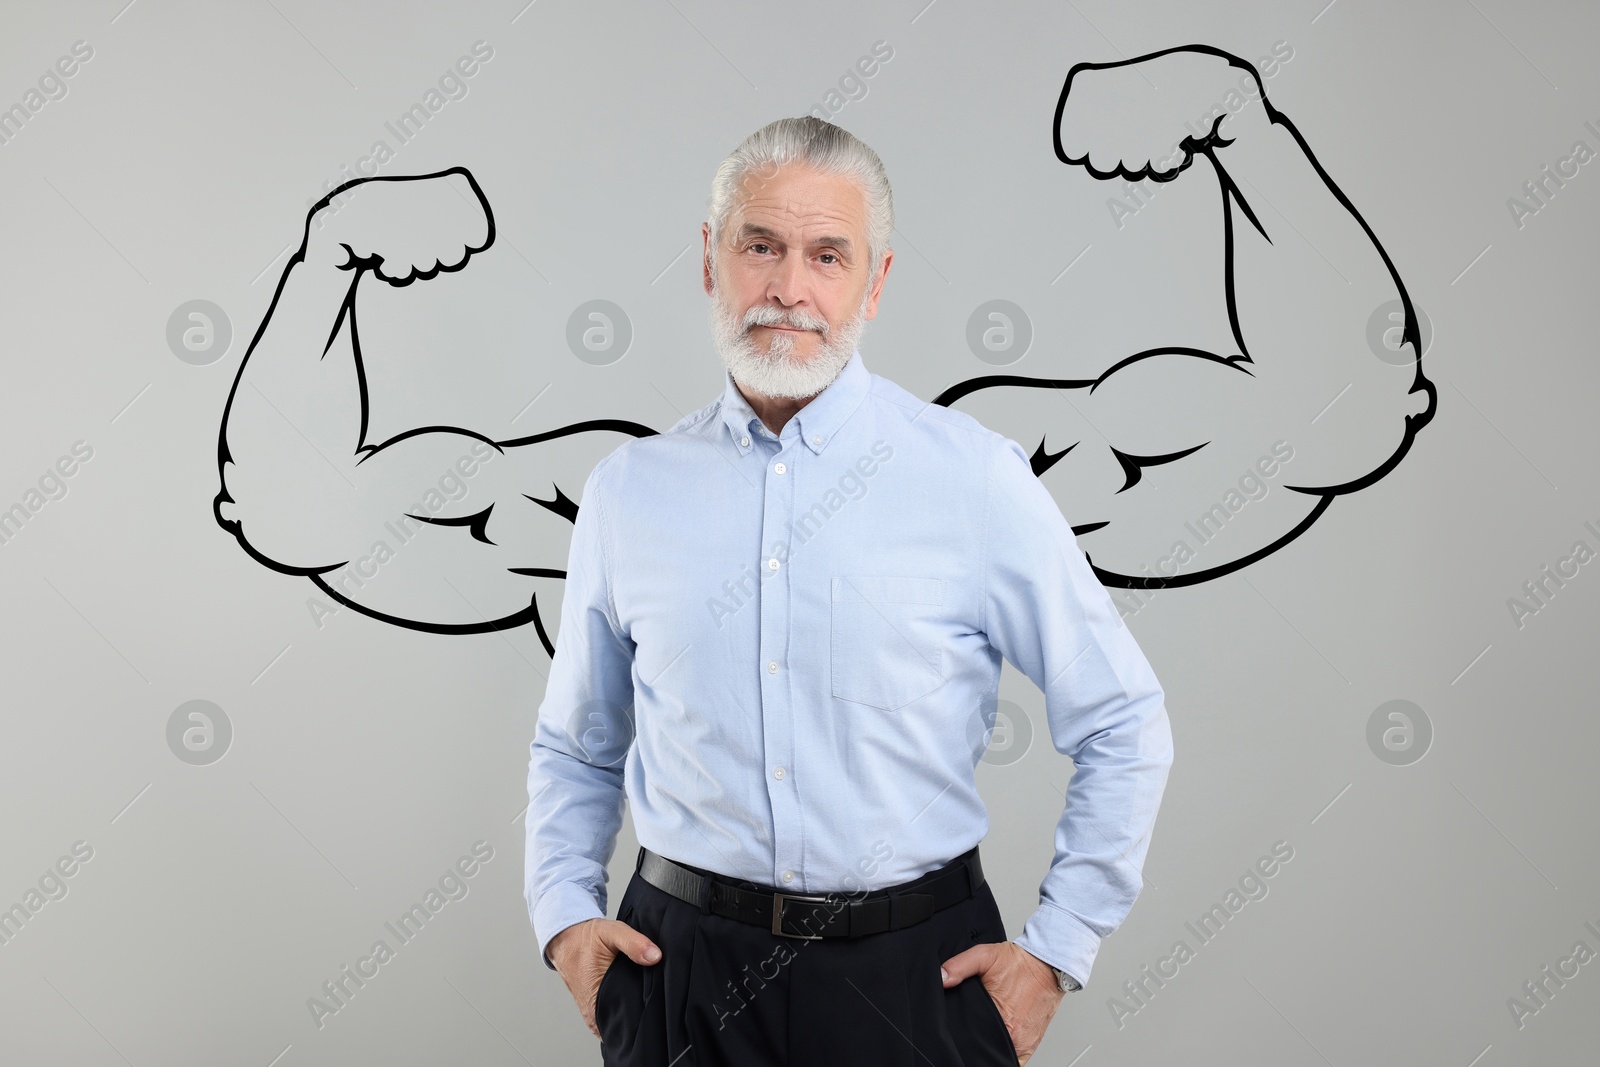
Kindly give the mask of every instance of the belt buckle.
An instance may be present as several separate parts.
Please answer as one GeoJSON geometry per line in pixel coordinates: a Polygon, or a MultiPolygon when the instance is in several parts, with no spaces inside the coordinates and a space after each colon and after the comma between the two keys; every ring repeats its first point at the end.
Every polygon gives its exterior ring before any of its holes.
{"type": "Polygon", "coordinates": [[[806,940],[818,940],[823,939],[823,935],[806,935],[789,933],[781,929],[784,903],[787,899],[808,902],[828,903],[829,897],[823,896],[788,894],[781,892],[773,892],[773,919],[771,931],[774,935],[806,940]]]}

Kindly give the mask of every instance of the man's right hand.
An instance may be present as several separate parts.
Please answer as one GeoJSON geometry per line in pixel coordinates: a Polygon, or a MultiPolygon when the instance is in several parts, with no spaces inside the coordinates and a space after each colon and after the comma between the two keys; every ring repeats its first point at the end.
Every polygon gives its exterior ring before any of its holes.
{"type": "Polygon", "coordinates": [[[577,1003],[586,1025],[598,1039],[600,1034],[595,1021],[595,1006],[599,985],[618,952],[624,953],[634,962],[647,966],[657,963],[661,957],[660,950],[647,936],[622,921],[600,918],[579,922],[558,932],[547,945],[546,952],[577,1003]]]}

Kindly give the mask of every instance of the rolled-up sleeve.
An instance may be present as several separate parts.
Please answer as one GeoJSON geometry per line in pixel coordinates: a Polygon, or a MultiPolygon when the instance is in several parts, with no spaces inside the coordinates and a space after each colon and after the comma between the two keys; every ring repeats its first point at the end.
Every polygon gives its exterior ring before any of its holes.
{"type": "Polygon", "coordinates": [[[623,812],[624,760],[634,737],[632,671],[634,645],[618,622],[611,594],[602,482],[609,457],[597,464],[585,483],[572,534],[559,630],[551,669],[530,749],[526,823],[525,898],[545,966],[555,969],[546,953],[550,939],[576,922],[605,916],[607,865],[614,852],[623,812]]]}
{"type": "Polygon", "coordinates": [[[1043,691],[1050,734],[1055,750],[1071,758],[1076,767],[1054,835],[1054,860],[1040,887],[1040,903],[1015,942],[1027,951],[1086,985],[1101,941],[1120,925],[1143,887],[1142,868],[1172,758],[1172,743],[1162,686],[1077,544],[1071,529],[1018,443],[997,435],[989,443],[984,540],[984,628],[990,644],[1043,691]]]}

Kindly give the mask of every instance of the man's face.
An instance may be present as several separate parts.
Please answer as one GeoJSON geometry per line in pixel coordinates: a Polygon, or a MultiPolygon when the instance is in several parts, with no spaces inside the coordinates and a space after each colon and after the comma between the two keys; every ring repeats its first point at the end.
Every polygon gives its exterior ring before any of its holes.
{"type": "Polygon", "coordinates": [[[822,173],[806,165],[790,164],[768,176],[756,169],[748,172],[715,248],[710,245],[709,225],[703,225],[704,285],[711,298],[712,327],[719,353],[735,381],[766,396],[809,397],[826,388],[853,354],[866,320],[873,318],[892,254],[885,253],[881,273],[869,286],[865,203],[860,189],[852,179],[822,173]]]}

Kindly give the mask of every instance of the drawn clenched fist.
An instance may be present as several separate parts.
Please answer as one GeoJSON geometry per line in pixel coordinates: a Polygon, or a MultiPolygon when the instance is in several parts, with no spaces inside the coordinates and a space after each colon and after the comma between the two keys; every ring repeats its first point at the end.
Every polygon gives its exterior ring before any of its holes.
{"type": "Polygon", "coordinates": [[[455,167],[433,175],[364,178],[341,187],[314,208],[307,220],[307,254],[323,253],[339,267],[370,269],[375,276],[398,287],[463,268],[472,255],[489,247],[494,237],[493,215],[475,179],[465,168],[455,167]]]}
{"type": "Polygon", "coordinates": [[[1169,182],[1190,165],[1195,151],[1202,146],[1222,145],[1233,139],[1238,125],[1267,122],[1267,108],[1248,106],[1232,111],[1224,102],[1239,97],[1239,85],[1249,85],[1246,95],[1259,102],[1264,91],[1254,68],[1243,60],[1203,45],[1170,49],[1133,60],[1102,64],[1081,64],[1071,69],[1058,104],[1055,128],[1055,152],[1064,163],[1083,166],[1097,178],[1125,177],[1169,182]]]}

